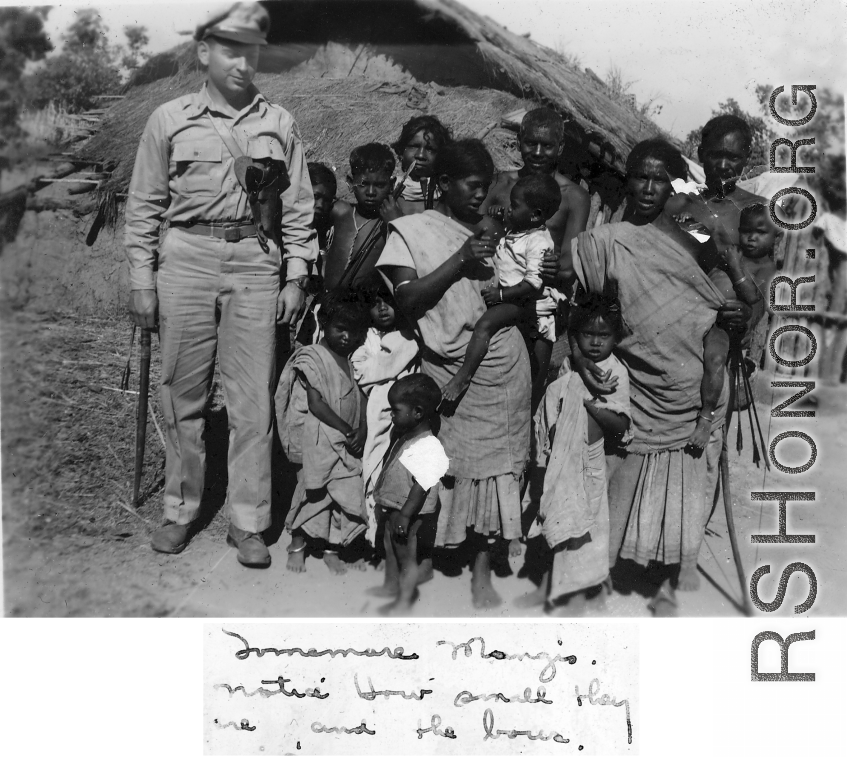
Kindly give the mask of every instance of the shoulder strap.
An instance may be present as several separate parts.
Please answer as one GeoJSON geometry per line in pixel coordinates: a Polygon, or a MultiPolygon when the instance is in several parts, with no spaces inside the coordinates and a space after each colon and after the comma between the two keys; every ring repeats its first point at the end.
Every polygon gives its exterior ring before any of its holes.
{"type": "Polygon", "coordinates": [[[244,156],[244,153],[238,145],[234,137],[228,128],[218,119],[210,113],[207,113],[209,120],[231,154],[233,158],[239,158],[244,156]]]}

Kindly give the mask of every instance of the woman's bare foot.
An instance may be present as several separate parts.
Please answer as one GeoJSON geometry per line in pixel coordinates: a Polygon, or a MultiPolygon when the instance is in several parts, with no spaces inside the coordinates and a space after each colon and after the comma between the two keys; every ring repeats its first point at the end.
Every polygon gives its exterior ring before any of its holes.
{"type": "Polygon", "coordinates": [[[448,403],[456,403],[459,398],[469,385],[470,379],[464,376],[460,371],[441,389],[443,400],[448,403]]]}
{"type": "Polygon", "coordinates": [[[432,558],[423,558],[418,567],[418,572],[417,585],[423,584],[433,579],[434,573],[432,558]]]}
{"type": "Polygon", "coordinates": [[[556,617],[578,617],[584,614],[588,605],[585,592],[581,591],[570,595],[568,601],[560,605],[548,605],[545,609],[546,614],[556,617]]]}
{"type": "Polygon", "coordinates": [[[474,607],[478,609],[491,609],[502,605],[502,599],[490,583],[480,583],[472,581],[472,599],[474,607]]]}
{"type": "Polygon", "coordinates": [[[676,617],[678,614],[678,607],[674,592],[671,583],[669,578],[661,586],[657,594],[647,606],[653,613],[655,617],[676,617]]]}
{"type": "Polygon", "coordinates": [[[700,584],[700,581],[696,565],[695,566],[681,567],[677,583],[677,588],[681,591],[694,591],[698,589],[700,584]]]}
{"type": "Polygon", "coordinates": [[[337,553],[325,550],[324,552],[323,559],[330,571],[334,575],[341,575],[346,574],[347,568],[343,562],[340,559],[337,553]]]}
{"type": "Polygon", "coordinates": [[[293,536],[289,547],[287,548],[288,556],[286,566],[287,570],[296,573],[302,573],[306,571],[305,563],[306,545],[305,540],[301,537],[293,536]]]}
{"type": "Polygon", "coordinates": [[[418,600],[418,593],[416,589],[409,601],[403,603],[399,598],[392,602],[377,609],[382,616],[405,616],[411,614],[413,604],[418,600]]]}
{"type": "Polygon", "coordinates": [[[399,583],[395,582],[396,583],[387,583],[377,586],[371,587],[365,590],[366,594],[377,597],[396,597],[399,592],[399,583]]]}
{"type": "Polygon", "coordinates": [[[508,553],[510,557],[519,557],[522,553],[522,547],[520,539],[516,538],[511,540],[510,539],[508,553]]]}
{"type": "Polygon", "coordinates": [[[711,433],[711,422],[699,417],[698,418],[695,429],[688,441],[688,446],[696,450],[704,450],[709,440],[711,433]]]}

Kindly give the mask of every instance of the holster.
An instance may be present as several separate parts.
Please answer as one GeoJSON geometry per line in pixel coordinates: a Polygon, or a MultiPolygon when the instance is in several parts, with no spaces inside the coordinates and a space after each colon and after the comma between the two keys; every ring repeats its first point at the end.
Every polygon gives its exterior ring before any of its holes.
{"type": "Polygon", "coordinates": [[[269,252],[268,239],[272,239],[281,250],[282,246],[281,230],[282,208],[281,194],[290,186],[290,181],[284,161],[271,159],[256,159],[245,156],[241,156],[235,159],[235,171],[237,180],[246,193],[254,223],[257,228],[259,242],[265,252],[269,252]]]}

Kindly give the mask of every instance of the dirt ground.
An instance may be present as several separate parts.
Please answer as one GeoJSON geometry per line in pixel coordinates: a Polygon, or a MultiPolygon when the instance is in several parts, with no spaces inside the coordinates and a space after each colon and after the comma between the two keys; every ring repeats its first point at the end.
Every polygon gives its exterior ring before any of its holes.
{"type": "MultiPolygon", "coordinates": [[[[277,528],[268,533],[273,562],[269,570],[253,571],[241,567],[225,543],[226,417],[217,390],[209,406],[207,491],[199,532],[179,556],[155,554],[149,547],[149,534],[160,521],[164,454],[155,425],[149,424],[140,507],[130,507],[136,395],[118,392],[129,345],[128,321],[2,309],[2,447],[5,608],[6,616],[161,616],[256,617],[369,616],[385,602],[365,594],[365,589],[381,582],[382,574],[371,565],[334,578],[318,558],[307,559],[307,573],[295,576],[284,569],[288,537],[277,528]]],[[[845,470],[847,393],[843,387],[817,387],[817,418],[804,422],[770,418],[771,388],[763,378],[758,412],[769,438],[788,429],[806,430],[816,441],[819,457],[809,473],[793,476],[757,467],[752,463],[748,420],[743,420],[744,451],[730,451],[733,509],[746,576],[765,563],[773,567],[762,582],[761,597],[771,600],[784,565],[805,560],[816,572],[819,593],[810,614],[847,615],[847,586],[842,555],[847,529],[847,510],[841,506],[847,480],[845,470]],[[777,532],[777,504],[750,501],[751,490],[775,491],[815,490],[815,503],[789,504],[788,533],[815,533],[814,545],[751,545],[750,534],[777,532]]],[[[438,555],[434,580],[422,586],[417,615],[444,617],[497,617],[542,616],[542,609],[517,610],[513,600],[533,588],[524,555],[502,560],[494,585],[505,601],[497,610],[477,611],[470,602],[469,570],[461,555],[438,555]]],[[[680,597],[680,614],[687,616],[741,616],[741,594],[720,502],[711,520],[700,558],[701,589],[680,597]]],[[[642,589],[620,580],[603,608],[589,611],[592,616],[650,616],[642,589]]],[[[275,522],[282,523],[294,483],[282,455],[277,455],[274,500],[275,522]]],[[[806,578],[793,576],[780,615],[790,615],[807,594],[806,578]]],[[[802,444],[783,442],[777,453],[783,462],[793,463],[807,454],[802,444]]],[[[158,379],[157,343],[154,336],[152,386],[158,379]]],[[[132,354],[132,388],[137,389],[137,351],[132,354]]],[[[158,413],[157,393],[151,393],[153,412],[158,413]]]]}

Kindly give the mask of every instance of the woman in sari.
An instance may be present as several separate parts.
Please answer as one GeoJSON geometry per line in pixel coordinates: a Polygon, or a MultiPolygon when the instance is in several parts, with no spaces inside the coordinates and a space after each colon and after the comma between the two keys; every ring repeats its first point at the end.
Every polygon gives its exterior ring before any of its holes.
{"type": "MultiPolygon", "coordinates": [[[[700,414],[700,389],[703,376],[703,339],[721,313],[722,324],[738,324],[745,319],[745,309],[737,302],[728,303],[698,263],[700,247],[663,209],[672,192],[671,179],[685,175],[686,166],[679,152],[663,140],[650,140],[635,145],[627,161],[629,220],[596,228],[577,237],[574,265],[579,284],[588,292],[602,292],[607,281],[616,281],[623,315],[631,334],[622,340],[614,352],[627,368],[630,377],[633,439],[625,451],[619,451],[609,462],[610,565],[620,556],[645,566],[654,561],[678,569],[677,588],[690,591],[698,588],[697,561],[716,484],[727,392],[726,380],[714,418],[705,452],[686,446],[700,414]]],[[[585,357],[571,339],[574,364],[589,388],[602,396],[614,382],[585,357]]],[[[672,583],[666,579],[653,605],[656,610],[660,598],[675,606],[672,583]]]]}
{"type": "MultiPolygon", "coordinates": [[[[465,140],[449,144],[439,152],[435,169],[441,195],[433,210],[393,220],[386,245],[377,266],[393,286],[397,305],[418,328],[424,345],[422,371],[444,387],[462,364],[476,322],[487,309],[480,291],[494,282],[495,273],[489,260],[495,252],[499,224],[478,212],[493,178],[493,161],[479,140],[465,140]]],[[[451,462],[448,474],[442,485],[436,546],[457,546],[467,539],[473,551],[472,596],[475,608],[494,607],[502,602],[490,583],[490,552],[497,538],[512,539],[521,536],[520,482],[528,456],[530,425],[530,362],[522,339],[515,326],[499,331],[491,340],[489,350],[467,390],[442,418],[439,437],[451,462]]]]}

